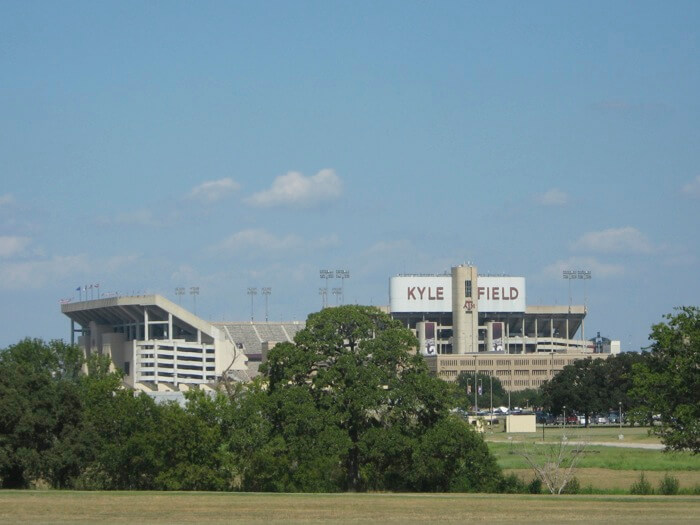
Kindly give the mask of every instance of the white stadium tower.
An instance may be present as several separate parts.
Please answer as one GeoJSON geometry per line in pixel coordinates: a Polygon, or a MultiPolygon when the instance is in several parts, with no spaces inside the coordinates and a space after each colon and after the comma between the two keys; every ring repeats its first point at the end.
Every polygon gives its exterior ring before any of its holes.
{"type": "Polygon", "coordinates": [[[499,378],[506,390],[519,390],[538,387],[567,365],[584,358],[605,358],[612,352],[619,352],[619,341],[605,346],[597,345],[585,338],[585,325],[586,307],[582,305],[556,306],[527,306],[525,277],[480,276],[475,266],[464,265],[451,268],[451,274],[433,275],[400,275],[390,279],[390,310],[392,317],[400,320],[418,336],[420,350],[432,371],[444,380],[455,380],[461,372],[473,373],[477,372],[499,378]]]}

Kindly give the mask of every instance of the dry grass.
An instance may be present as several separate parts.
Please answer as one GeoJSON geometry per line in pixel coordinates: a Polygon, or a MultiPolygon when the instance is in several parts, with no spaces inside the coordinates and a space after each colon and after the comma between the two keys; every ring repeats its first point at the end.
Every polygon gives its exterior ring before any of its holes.
{"type": "Polygon", "coordinates": [[[587,522],[602,521],[620,523],[696,522],[700,511],[700,497],[684,496],[671,497],[651,496],[558,496],[488,495],[367,494],[279,494],[172,493],[21,491],[0,491],[0,523],[30,522],[35,523],[228,523],[233,522],[256,523],[361,523],[369,522],[408,523],[488,521],[493,522],[541,523],[543,519],[553,522],[587,522]]]}
{"type": "MultiPolygon", "coordinates": [[[[628,491],[633,483],[639,480],[641,471],[633,470],[614,470],[602,468],[579,468],[574,472],[582,488],[590,485],[602,491],[615,490],[628,491]]],[[[677,478],[682,489],[691,489],[700,484],[700,471],[674,471],[668,473],[677,478]]],[[[515,473],[526,482],[530,482],[535,475],[531,469],[505,469],[504,474],[515,473]]],[[[666,472],[644,471],[647,480],[656,488],[666,472]]]]}

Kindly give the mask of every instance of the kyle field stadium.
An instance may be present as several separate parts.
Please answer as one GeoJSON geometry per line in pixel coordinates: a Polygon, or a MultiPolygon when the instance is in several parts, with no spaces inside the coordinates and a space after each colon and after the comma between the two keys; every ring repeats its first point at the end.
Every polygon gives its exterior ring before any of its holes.
{"type": "MultiPolygon", "coordinates": [[[[586,306],[527,306],[525,277],[481,276],[474,265],[454,266],[449,274],[431,275],[401,275],[390,278],[388,312],[417,335],[420,351],[432,373],[453,382],[461,372],[477,372],[499,378],[506,390],[513,391],[538,387],[567,365],[584,358],[605,358],[620,351],[620,342],[599,337],[585,339],[586,306]]],[[[246,381],[257,375],[259,365],[275,344],[291,340],[305,326],[303,321],[277,322],[211,322],[204,320],[159,294],[101,298],[61,304],[61,310],[71,321],[71,341],[80,345],[87,355],[94,353],[110,356],[115,367],[122,369],[126,385],[160,398],[177,398],[189,388],[211,389],[223,375],[235,381],[246,381]]]]}

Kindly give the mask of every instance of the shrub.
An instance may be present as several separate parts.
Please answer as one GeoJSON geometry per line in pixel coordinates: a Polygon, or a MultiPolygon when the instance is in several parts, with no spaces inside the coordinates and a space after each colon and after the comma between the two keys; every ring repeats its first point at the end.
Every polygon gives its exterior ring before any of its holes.
{"type": "Polygon", "coordinates": [[[580,483],[577,477],[574,476],[566,485],[561,492],[561,494],[578,494],[581,489],[580,483]]]}
{"type": "Polygon", "coordinates": [[[528,493],[533,494],[540,494],[542,491],[542,480],[537,477],[535,477],[528,485],[527,487],[528,493]]]}
{"type": "Polygon", "coordinates": [[[660,481],[658,491],[660,494],[667,495],[677,495],[679,491],[679,481],[677,478],[666,473],[663,479],[660,481]]]}
{"type": "Polygon", "coordinates": [[[632,484],[630,489],[630,493],[636,495],[648,495],[653,494],[653,489],[650,482],[646,478],[644,472],[641,472],[639,480],[632,484]]]}
{"type": "Polygon", "coordinates": [[[498,488],[500,493],[514,494],[525,493],[527,492],[527,488],[523,480],[515,474],[510,474],[503,477],[500,482],[498,488]]]}

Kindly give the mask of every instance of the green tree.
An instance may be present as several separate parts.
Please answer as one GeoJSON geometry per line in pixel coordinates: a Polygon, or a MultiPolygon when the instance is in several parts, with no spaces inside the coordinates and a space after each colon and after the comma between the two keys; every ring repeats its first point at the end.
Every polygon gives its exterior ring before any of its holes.
{"type": "MultiPolygon", "coordinates": [[[[493,407],[508,406],[508,393],[503,387],[501,381],[496,377],[492,377],[486,374],[481,373],[477,373],[476,378],[476,383],[482,387],[481,394],[477,392],[479,409],[489,409],[491,404],[491,395],[493,392],[493,407]]],[[[474,395],[474,374],[467,372],[461,372],[458,376],[454,384],[455,405],[466,410],[473,410],[475,398],[474,395]]]]}
{"type": "Polygon", "coordinates": [[[587,358],[568,365],[560,372],[541,386],[544,406],[556,414],[562,414],[565,406],[569,413],[576,412],[586,416],[586,422],[590,420],[591,415],[607,409],[608,400],[607,400],[604,368],[605,364],[603,360],[587,358]]]}
{"type": "Polygon", "coordinates": [[[496,492],[503,478],[495,460],[489,453],[487,446],[481,437],[474,432],[460,419],[453,416],[442,419],[423,434],[415,450],[412,472],[413,489],[424,492],[496,492]]]}
{"type": "MultiPolygon", "coordinates": [[[[423,478],[414,472],[422,455],[420,445],[437,425],[445,425],[452,404],[449,385],[429,374],[422,358],[413,352],[417,344],[415,337],[399,323],[377,309],[363,306],[344,306],[324,310],[308,317],[305,329],[298,333],[294,343],[279,344],[269,352],[267,362],[261,369],[268,379],[268,419],[272,424],[271,437],[265,445],[276,462],[271,467],[284,465],[292,485],[298,489],[335,487],[342,490],[389,489],[399,490],[424,485],[423,478]],[[301,471],[303,476],[294,478],[301,471]]],[[[464,469],[456,469],[451,473],[444,473],[447,479],[440,487],[468,487],[472,491],[484,486],[455,480],[467,476],[464,469]]],[[[474,452],[473,461],[491,461],[487,449],[474,452]]],[[[454,453],[461,457],[466,449],[472,452],[471,440],[462,448],[457,448],[454,453]]],[[[464,432],[472,432],[463,422],[453,421],[464,432]]]]}
{"type": "Polygon", "coordinates": [[[634,365],[634,394],[639,401],[638,412],[660,414],[661,425],[652,427],[669,450],[691,450],[695,453],[700,452],[700,307],[679,307],[674,314],[665,315],[666,321],[654,325],[649,338],[652,342],[651,351],[645,361],[634,365]]]}
{"type": "Polygon", "coordinates": [[[189,402],[184,409],[178,404],[171,402],[159,407],[159,426],[151,431],[152,439],[155,443],[155,471],[154,484],[156,488],[166,490],[224,490],[230,487],[224,468],[223,453],[221,449],[221,426],[214,424],[209,424],[189,402]]]}
{"type": "Polygon", "coordinates": [[[565,405],[568,411],[574,411],[586,416],[588,422],[591,416],[597,413],[606,413],[619,410],[620,403],[627,411],[637,403],[632,391],[633,366],[645,360],[645,354],[625,353],[610,356],[606,359],[585,359],[566,366],[563,370],[542,386],[542,403],[555,413],[561,414],[565,405]]]}
{"type": "Polygon", "coordinates": [[[80,351],[59,341],[44,342],[38,339],[25,339],[0,352],[0,485],[7,488],[24,488],[42,479],[57,487],[66,487],[79,472],[87,449],[82,439],[81,401],[76,381],[82,362],[80,351]]]}
{"type": "Polygon", "coordinates": [[[543,396],[541,388],[529,388],[511,392],[511,406],[526,407],[541,407],[543,404],[543,396]]]}

